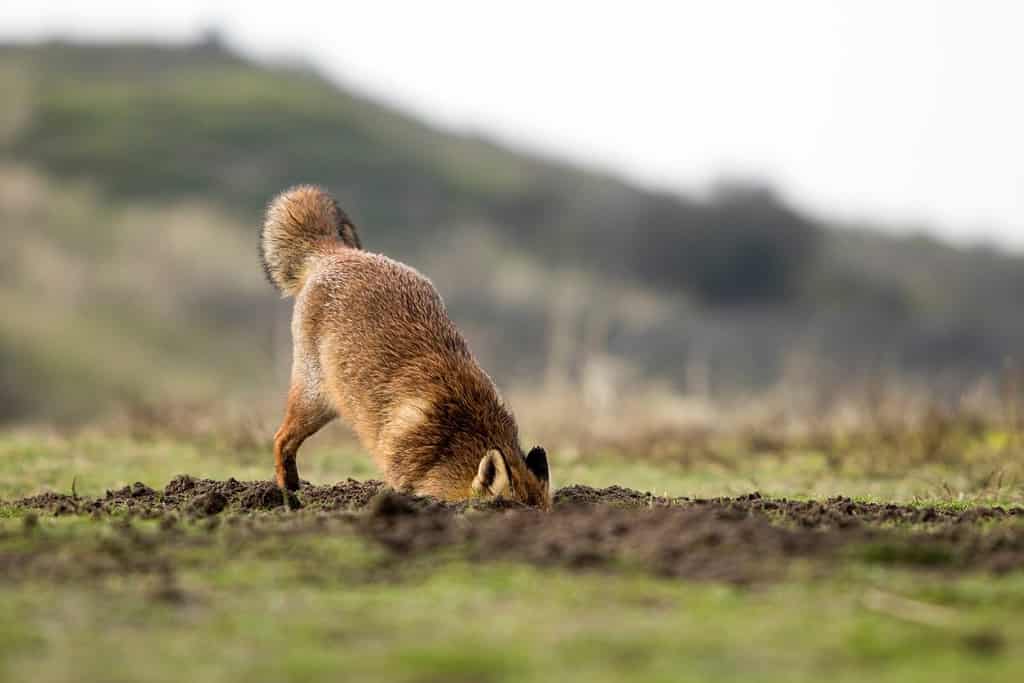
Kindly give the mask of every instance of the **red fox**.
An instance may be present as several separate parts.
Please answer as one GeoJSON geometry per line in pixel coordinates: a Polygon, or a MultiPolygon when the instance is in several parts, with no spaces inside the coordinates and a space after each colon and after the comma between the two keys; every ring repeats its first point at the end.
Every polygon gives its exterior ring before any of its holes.
{"type": "Polygon", "coordinates": [[[549,467],[545,450],[537,446],[524,455],[519,443],[517,423],[488,375],[478,365],[431,282],[414,269],[384,256],[364,251],[354,224],[328,193],[316,186],[297,186],[282,193],[269,203],[261,236],[261,257],[268,279],[286,296],[295,296],[292,324],[293,366],[284,420],[274,439],[276,481],[282,487],[296,491],[300,484],[296,458],[301,443],[338,415],[349,423],[380,469],[386,482],[396,489],[449,501],[502,497],[545,509],[550,507],[549,467]]]}

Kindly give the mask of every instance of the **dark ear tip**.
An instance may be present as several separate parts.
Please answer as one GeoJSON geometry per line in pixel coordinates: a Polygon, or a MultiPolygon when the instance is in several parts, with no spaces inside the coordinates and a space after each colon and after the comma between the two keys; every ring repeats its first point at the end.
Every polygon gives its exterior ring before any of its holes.
{"type": "Polygon", "coordinates": [[[541,479],[547,481],[549,474],[546,450],[539,446],[534,446],[528,453],[526,457],[526,464],[528,469],[541,479]]]}

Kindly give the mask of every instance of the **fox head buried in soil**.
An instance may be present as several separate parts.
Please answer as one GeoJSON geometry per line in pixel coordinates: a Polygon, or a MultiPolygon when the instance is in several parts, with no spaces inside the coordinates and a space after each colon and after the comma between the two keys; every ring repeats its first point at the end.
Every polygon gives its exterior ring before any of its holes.
{"type": "Polygon", "coordinates": [[[550,510],[551,506],[549,471],[546,452],[543,448],[536,446],[524,457],[518,453],[508,460],[499,449],[491,449],[481,458],[476,475],[472,483],[472,494],[476,497],[510,499],[532,507],[550,510]]]}

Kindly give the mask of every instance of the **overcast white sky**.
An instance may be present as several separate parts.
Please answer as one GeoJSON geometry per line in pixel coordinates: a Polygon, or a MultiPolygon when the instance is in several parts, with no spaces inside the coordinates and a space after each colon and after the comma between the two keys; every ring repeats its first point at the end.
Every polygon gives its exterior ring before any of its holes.
{"type": "Polygon", "coordinates": [[[300,56],[342,81],[448,127],[485,132],[504,141],[603,167],[645,184],[697,192],[722,174],[768,178],[795,203],[822,215],[928,225],[954,240],[991,240],[1024,248],[1024,2],[1009,0],[735,0],[596,2],[395,2],[388,0],[331,3],[178,0],[154,4],[113,0],[59,1],[9,0],[0,7],[0,39],[54,37],[190,40],[204,27],[218,26],[235,47],[255,56],[300,56]]]}

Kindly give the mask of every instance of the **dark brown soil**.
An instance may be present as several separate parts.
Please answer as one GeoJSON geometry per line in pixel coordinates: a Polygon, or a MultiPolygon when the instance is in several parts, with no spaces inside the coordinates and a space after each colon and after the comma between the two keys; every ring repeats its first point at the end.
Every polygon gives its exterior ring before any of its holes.
{"type": "MultiPolygon", "coordinates": [[[[15,507],[36,509],[56,515],[69,514],[129,514],[149,518],[162,516],[165,512],[174,511],[200,516],[215,515],[227,510],[238,512],[268,511],[280,508],[300,508],[302,504],[294,494],[289,494],[287,507],[283,491],[270,481],[242,482],[232,479],[221,481],[193,478],[187,475],[179,475],[166,485],[163,491],[157,491],[141,483],[115,490],[108,490],[104,496],[96,498],[81,497],[65,494],[47,493],[15,501],[15,507]]],[[[345,494],[340,492],[334,496],[323,496],[324,502],[345,500],[345,494]]],[[[382,485],[378,481],[358,485],[376,488],[382,485]]],[[[338,487],[317,488],[318,491],[330,491],[338,487]]],[[[309,492],[318,487],[308,487],[309,492]]]]}
{"type": "Polygon", "coordinates": [[[400,556],[413,556],[445,546],[462,546],[474,560],[502,559],[573,568],[619,568],[651,571],[661,575],[700,579],[718,579],[741,583],[779,574],[786,559],[812,555],[832,544],[823,533],[795,531],[773,524],[763,515],[732,514],[718,509],[681,507],[633,508],[604,505],[558,505],[551,514],[529,510],[458,514],[440,507],[418,508],[399,494],[384,492],[374,502],[374,506],[360,519],[359,530],[400,556]]]}
{"type": "MultiPolygon", "coordinates": [[[[453,548],[478,561],[498,559],[603,571],[636,570],[674,577],[746,583],[780,576],[797,561],[824,572],[845,561],[892,563],[935,571],[987,571],[1000,573],[1024,569],[1024,508],[973,507],[967,510],[854,502],[846,497],[813,502],[765,498],[758,494],[716,499],[663,498],[615,486],[603,489],[572,485],[556,492],[550,514],[507,503],[449,505],[392,491],[379,482],[350,480],[330,486],[304,485],[298,495],[285,495],[271,482],[212,481],[181,475],[159,491],[139,483],[92,498],[49,493],[12,502],[24,511],[25,533],[31,533],[40,515],[89,515],[123,525],[122,539],[82,565],[96,571],[142,571],[166,575],[171,569],[146,548],[173,540],[181,523],[213,530],[225,519],[234,536],[309,533],[355,532],[382,546],[396,563],[427,556],[443,548],[453,548]],[[151,538],[130,530],[132,517],[160,519],[161,536],[151,538]]],[[[18,558],[0,557],[0,571],[15,568],[18,558]]]]}

